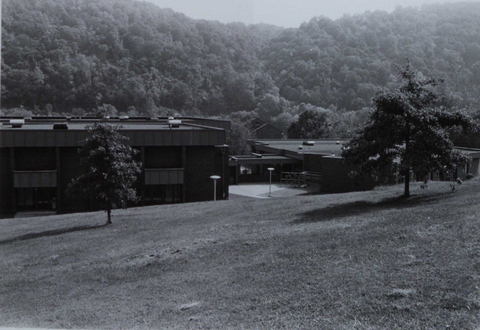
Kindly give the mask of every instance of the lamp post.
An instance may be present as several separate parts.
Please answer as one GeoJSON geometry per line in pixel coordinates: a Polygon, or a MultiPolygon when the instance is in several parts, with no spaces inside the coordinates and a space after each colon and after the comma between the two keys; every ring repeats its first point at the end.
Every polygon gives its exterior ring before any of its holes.
{"type": "Polygon", "coordinates": [[[216,184],[217,180],[221,178],[221,177],[217,175],[213,175],[209,177],[214,180],[214,201],[216,201],[216,184]]]}
{"type": "Polygon", "coordinates": [[[272,173],[274,170],[274,168],[270,167],[268,168],[267,168],[269,172],[269,193],[268,197],[272,197],[271,194],[271,187],[272,177],[272,173]]]}

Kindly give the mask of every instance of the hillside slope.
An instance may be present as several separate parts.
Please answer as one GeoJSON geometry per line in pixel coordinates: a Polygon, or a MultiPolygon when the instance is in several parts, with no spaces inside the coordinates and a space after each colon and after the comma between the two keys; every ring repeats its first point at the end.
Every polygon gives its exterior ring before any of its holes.
{"type": "Polygon", "coordinates": [[[443,87],[447,105],[472,107],[478,110],[480,82],[480,3],[468,3],[424,6],[420,9],[398,8],[393,12],[367,12],[361,15],[349,16],[333,21],[324,17],[316,17],[295,29],[286,29],[265,25],[223,24],[214,21],[196,20],[146,2],[130,0],[62,0],[48,1],[26,0],[3,0],[2,6],[2,108],[22,107],[37,114],[53,114],[70,113],[81,115],[92,111],[97,105],[110,104],[123,114],[156,116],[176,112],[188,115],[218,115],[241,111],[256,111],[256,115],[273,120],[281,127],[292,121],[302,103],[338,110],[357,111],[370,104],[371,97],[380,89],[392,84],[391,74],[395,74],[394,64],[403,65],[408,57],[413,66],[427,76],[447,79],[443,87]]]}
{"type": "Polygon", "coordinates": [[[106,215],[100,212],[27,219],[0,220],[0,326],[32,326],[48,328],[162,329],[243,328],[398,329],[472,329],[480,326],[480,297],[479,293],[480,243],[479,181],[468,181],[452,192],[447,183],[431,183],[428,189],[413,188],[411,200],[398,199],[402,187],[383,187],[371,192],[264,199],[246,199],[233,196],[229,201],[158,206],[115,211],[112,226],[102,228],[106,215]]]}

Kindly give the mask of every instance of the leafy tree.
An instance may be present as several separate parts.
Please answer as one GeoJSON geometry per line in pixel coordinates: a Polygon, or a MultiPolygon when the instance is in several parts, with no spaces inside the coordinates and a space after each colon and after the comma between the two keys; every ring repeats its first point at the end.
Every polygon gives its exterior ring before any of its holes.
{"type": "Polygon", "coordinates": [[[67,189],[68,195],[83,196],[92,196],[101,203],[108,216],[107,224],[111,224],[111,210],[121,207],[125,209],[128,201],[137,201],[136,190],[132,187],[141,171],[141,163],[134,160],[134,156],[137,152],[123,142],[127,139],[118,132],[123,127],[100,123],[96,123],[87,127],[90,136],[86,139],[83,147],[80,151],[81,157],[81,165],[85,167],[86,172],[77,178],[72,180],[67,189]]]}
{"type": "Polygon", "coordinates": [[[297,121],[293,122],[288,130],[288,138],[294,138],[299,139],[303,138],[312,139],[317,139],[327,137],[332,129],[332,123],[329,117],[330,111],[325,109],[315,107],[310,105],[306,106],[302,104],[300,107],[305,109],[300,114],[297,121]]]}
{"type": "Polygon", "coordinates": [[[231,119],[231,126],[227,133],[226,141],[230,148],[229,149],[230,154],[235,155],[245,155],[250,154],[251,150],[250,146],[247,144],[247,140],[256,138],[255,137],[254,133],[243,123],[237,119],[231,119]]]}
{"type": "Polygon", "coordinates": [[[278,116],[288,111],[291,107],[290,103],[285,98],[269,93],[265,93],[260,99],[255,110],[257,113],[259,118],[266,121],[270,121],[274,117],[278,116]]]}
{"type": "Polygon", "coordinates": [[[461,164],[468,161],[468,157],[454,149],[448,133],[448,129],[455,126],[460,126],[466,129],[474,128],[473,121],[461,111],[448,112],[445,108],[435,106],[441,96],[433,89],[440,81],[432,78],[424,78],[410,67],[408,62],[406,68],[397,68],[405,83],[396,91],[385,91],[374,98],[375,109],[371,114],[368,123],[355,137],[346,144],[342,154],[348,163],[360,165],[360,172],[370,173],[390,167],[394,162],[398,162],[400,172],[405,178],[404,197],[410,197],[409,184],[411,171],[420,175],[426,175],[429,171],[442,170],[445,166],[451,167],[455,164],[461,164]]]}
{"type": "Polygon", "coordinates": [[[115,107],[109,104],[104,104],[95,108],[90,112],[87,114],[89,115],[103,118],[114,117],[118,115],[118,112],[115,107]]]}
{"type": "Polygon", "coordinates": [[[29,117],[33,116],[33,113],[31,111],[27,110],[21,104],[21,106],[17,108],[13,108],[6,110],[0,109],[0,115],[3,116],[18,116],[29,117]]]}

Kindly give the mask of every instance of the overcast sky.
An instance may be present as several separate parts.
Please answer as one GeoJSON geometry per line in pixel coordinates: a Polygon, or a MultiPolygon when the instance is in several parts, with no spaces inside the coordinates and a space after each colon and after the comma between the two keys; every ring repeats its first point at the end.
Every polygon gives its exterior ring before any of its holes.
{"type": "Polygon", "coordinates": [[[480,0],[143,0],[154,3],[163,8],[170,8],[176,11],[181,12],[192,18],[198,19],[217,20],[224,23],[239,21],[247,24],[258,23],[266,23],[286,27],[299,27],[301,23],[307,21],[316,16],[324,16],[335,20],[346,14],[354,15],[370,11],[380,10],[391,12],[398,6],[407,7],[419,7],[423,4],[455,2],[480,2],[480,0]]]}

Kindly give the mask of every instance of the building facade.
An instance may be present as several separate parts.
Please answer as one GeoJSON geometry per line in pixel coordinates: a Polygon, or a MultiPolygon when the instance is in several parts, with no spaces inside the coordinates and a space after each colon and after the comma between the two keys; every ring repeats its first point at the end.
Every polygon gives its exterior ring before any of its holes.
{"type": "MultiPolygon", "coordinates": [[[[268,167],[273,168],[272,179],[281,182],[314,183],[318,185],[321,193],[336,193],[374,189],[375,182],[368,178],[361,180],[352,178],[349,174],[355,168],[346,164],[341,156],[344,141],[332,140],[313,140],[309,141],[292,139],[288,140],[266,140],[249,140],[254,156],[247,159],[238,159],[236,165],[232,161],[236,156],[230,157],[230,165],[231,175],[238,172],[239,165],[247,164],[250,168],[255,168],[258,173],[262,173],[265,180],[268,167]],[[274,160],[269,163],[269,159],[274,160]]],[[[239,175],[237,181],[231,179],[231,183],[243,182],[239,175]]]]}
{"type": "MultiPolygon", "coordinates": [[[[230,184],[236,184],[253,181],[260,182],[265,182],[270,178],[268,168],[273,168],[272,180],[288,182],[292,178],[302,178],[318,184],[321,192],[328,193],[340,193],[373,189],[376,185],[397,183],[398,178],[394,175],[393,166],[391,171],[387,171],[375,180],[371,177],[356,178],[350,174],[356,170],[355,166],[346,164],[341,155],[344,141],[330,140],[314,140],[310,141],[275,139],[257,139],[248,141],[253,151],[251,156],[231,156],[229,164],[230,168],[230,184]]],[[[478,176],[480,171],[480,149],[454,147],[459,151],[466,153],[471,159],[470,164],[459,167],[448,177],[443,173],[431,173],[428,179],[433,180],[450,180],[458,178],[463,179],[473,176],[478,176]]],[[[416,178],[413,173],[411,178],[416,178]]]]}
{"type": "Polygon", "coordinates": [[[140,151],[138,157],[142,164],[142,172],[136,185],[137,192],[140,199],[138,205],[146,205],[214,200],[214,187],[210,176],[217,175],[222,178],[217,182],[216,199],[228,199],[228,148],[225,144],[226,131],[229,127],[229,121],[194,118],[177,118],[173,120],[166,118],[116,118],[106,119],[81,117],[69,118],[34,117],[25,119],[13,118],[1,118],[0,135],[0,214],[14,214],[21,211],[47,210],[59,213],[95,210],[99,208],[91,196],[72,199],[65,194],[65,190],[71,180],[82,173],[78,151],[87,136],[86,126],[99,121],[114,125],[122,125],[121,134],[127,137],[130,146],[140,151]]]}

